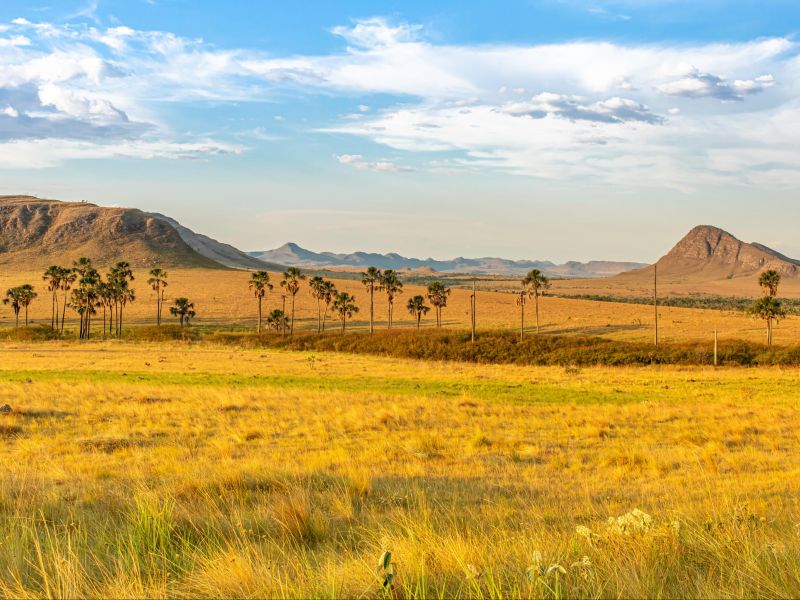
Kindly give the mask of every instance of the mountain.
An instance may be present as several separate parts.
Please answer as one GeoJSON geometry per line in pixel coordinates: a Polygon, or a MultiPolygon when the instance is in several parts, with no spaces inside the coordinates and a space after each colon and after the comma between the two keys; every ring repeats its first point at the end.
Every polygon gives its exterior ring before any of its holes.
{"type": "Polygon", "coordinates": [[[169,224],[175,229],[183,241],[195,251],[205,257],[231,268],[240,269],[260,269],[283,270],[283,266],[279,264],[267,263],[247,254],[228,244],[223,243],[202,234],[199,234],[184,226],[174,219],[159,213],[148,213],[148,214],[169,224]]]}
{"type": "Polygon", "coordinates": [[[0,265],[30,268],[39,268],[52,264],[68,264],[82,256],[90,257],[98,266],[107,266],[119,260],[126,260],[136,267],[187,267],[224,268],[222,264],[199,253],[189,246],[169,222],[136,209],[103,207],[84,202],[65,202],[25,196],[0,196],[0,265]]]}
{"type": "Polygon", "coordinates": [[[532,269],[539,269],[549,275],[567,277],[602,277],[645,266],[643,263],[600,261],[591,261],[587,263],[571,262],[559,265],[549,261],[513,260],[490,257],[472,259],[460,257],[449,260],[421,259],[404,257],[396,253],[383,254],[360,252],[341,254],[326,252],[317,253],[303,248],[294,243],[288,243],[274,250],[251,252],[249,254],[263,261],[270,261],[282,264],[310,268],[363,268],[371,265],[382,269],[409,270],[427,269],[442,273],[471,273],[476,274],[523,275],[532,269]]]}
{"type": "MultiPolygon", "coordinates": [[[[731,234],[717,227],[702,225],[694,228],[685,236],[665,255],[657,263],[659,279],[686,282],[686,283],[753,277],[768,269],[774,269],[786,277],[792,278],[800,275],[800,261],[792,259],[762,244],[742,242],[731,234]]],[[[619,277],[635,277],[643,271],[634,271],[619,277]]]]}

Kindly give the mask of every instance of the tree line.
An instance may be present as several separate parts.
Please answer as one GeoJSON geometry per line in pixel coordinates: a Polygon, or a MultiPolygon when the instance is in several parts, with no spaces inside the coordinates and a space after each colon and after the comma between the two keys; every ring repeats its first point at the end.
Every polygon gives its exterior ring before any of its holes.
{"type": "MultiPolygon", "coordinates": [[[[131,284],[135,279],[130,263],[123,261],[117,262],[104,276],[94,267],[90,259],[82,257],[68,267],[51,265],[42,273],[51,304],[51,328],[63,333],[68,307],[79,316],[79,337],[86,340],[90,337],[92,325],[100,313],[103,336],[122,336],[124,309],[137,299],[131,284]]],[[[257,333],[261,333],[264,325],[282,335],[293,335],[294,329],[296,298],[308,276],[298,267],[289,267],[283,272],[279,285],[281,289],[281,308],[274,308],[264,317],[264,302],[268,293],[274,289],[269,272],[261,270],[252,273],[247,285],[257,301],[257,333]]],[[[330,314],[339,319],[341,332],[345,333],[348,320],[360,311],[354,295],[337,289],[335,283],[320,276],[315,276],[308,280],[308,291],[317,303],[317,332],[324,332],[330,314]]],[[[369,297],[369,332],[375,329],[374,297],[377,292],[385,294],[387,302],[387,329],[393,328],[395,301],[403,292],[404,284],[396,270],[368,267],[361,275],[360,281],[369,297]]],[[[767,326],[767,344],[772,345],[774,326],[787,314],[777,296],[781,276],[775,269],[762,272],[758,282],[764,293],[747,312],[755,317],[764,320],[767,326]]],[[[406,310],[416,320],[416,327],[420,328],[423,317],[433,310],[437,327],[441,327],[451,289],[438,280],[429,284],[425,295],[415,295],[407,301],[406,310]]],[[[526,306],[530,299],[534,301],[536,335],[540,333],[540,299],[552,285],[549,280],[539,269],[532,269],[521,281],[521,290],[515,294],[515,302],[520,310],[520,338],[524,338],[526,306]]],[[[10,305],[15,315],[15,327],[19,327],[21,313],[27,328],[29,306],[39,295],[30,283],[6,290],[3,304],[10,305]]],[[[159,267],[149,270],[148,284],[156,296],[156,325],[162,325],[169,274],[159,267]]],[[[183,328],[196,316],[195,305],[185,297],[177,297],[167,309],[183,328]]]]}

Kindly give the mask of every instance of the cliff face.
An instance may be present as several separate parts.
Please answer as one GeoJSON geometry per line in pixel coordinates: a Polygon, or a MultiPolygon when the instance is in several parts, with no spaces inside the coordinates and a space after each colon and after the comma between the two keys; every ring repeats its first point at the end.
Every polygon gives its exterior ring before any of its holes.
{"type": "Polygon", "coordinates": [[[126,260],[136,267],[171,266],[222,268],[220,264],[196,252],[183,241],[175,228],[163,220],[134,209],[101,207],[83,202],[64,202],[20,196],[0,197],[0,265],[27,268],[38,268],[51,264],[67,265],[81,256],[90,257],[96,265],[109,265],[119,260],[126,260]]]}

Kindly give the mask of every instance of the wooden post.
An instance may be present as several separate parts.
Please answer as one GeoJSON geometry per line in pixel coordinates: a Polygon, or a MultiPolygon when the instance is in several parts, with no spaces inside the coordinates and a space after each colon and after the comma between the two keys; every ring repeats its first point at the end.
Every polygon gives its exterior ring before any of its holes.
{"type": "Polygon", "coordinates": [[[716,327],[714,330],[714,366],[716,367],[718,364],[718,335],[716,327]]]}
{"type": "Polygon", "coordinates": [[[473,278],[473,286],[471,300],[471,340],[474,344],[476,337],[476,280],[477,279],[473,278]]]}
{"type": "Polygon", "coordinates": [[[658,318],[658,307],[657,284],[657,265],[654,264],[654,288],[653,292],[654,306],[655,326],[654,333],[654,340],[655,346],[658,346],[659,339],[658,318]]]}

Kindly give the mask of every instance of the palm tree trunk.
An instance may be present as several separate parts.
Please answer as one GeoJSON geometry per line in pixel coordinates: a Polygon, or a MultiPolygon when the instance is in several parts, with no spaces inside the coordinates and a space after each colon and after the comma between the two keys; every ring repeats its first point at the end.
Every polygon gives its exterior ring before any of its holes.
{"type": "Polygon", "coordinates": [[[345,332],[346,320],[343,316],[342,321],[342,334],[346,333],[345,332]]]}
{"type": "Polygon", "coordinates": [[[19,323],[19,310],[16,310],[15,313],[15,329],[18,329],[19,323]]]}
{"type": "Polygon", "coordinates": [[[64,293],[64,300],[62,308],[61,330],[62,334],[63,333],[65,321],[65,317],[67,302],[67,291],[65,288],[64,293]]]}
{"type": "Polygon", "coordinates": [[[536,331],[537,335],[538,335],[540,331],[539,318],[539,298],[538,291],[534,294],[535,302],[536,324],[536,331]]]}
{"type": "Polygon", "coordinates": [[[54,304],[55,308],[54,315],[54,329],[58,330],[59,324],[58,320],[59,318],[59,308],[57,292],[54,292],[54,304]]]}
{"type": "Polygon", "coordinates": [[[370,283],[370,333],[374,333],[374,284],[370,283]]]}
{"type": "Polygon", "coordinates": [[[417,327],[418,331],[420,329],[421,317],[421,313],[418,312],[417,315],[417,327]]]}
{"type": "Polygon", "coordinates": [[[521,315],[520,336],[520,341],[522,341],[524,337],[524,303],[520,303],[521,315]]]}
{"type": "Polygon", "coordinates": [[[322,329],[322,314],[321,299],[317,297],[318,305],[318,333],[321,333],[322,329]]]}
{"type": "Polygon", "coordinates": [[[262,299],[260,296],[258,299],[258,316],[257,333],[260,334],[262,330],[262,299]]]}
{"type": "Polygon", "coordinates": [[[293,329],[295,310],[295,294],[292,294],[291,316],[290,329],[290,336],[293,336],[293,329]]]}
{"type": "Polygon", "coordinates": [[[322,325],[321,329],[323,333],[325,330],[326,321],[327,317],[328,305],[326,302],[325,308],[323,314],[322,325]]]}
{"type": "Polygon", "coordinates": [[[25,326],[27,329],[28,325],[28,306],[26,303],[25,308],[25,326]]]}

